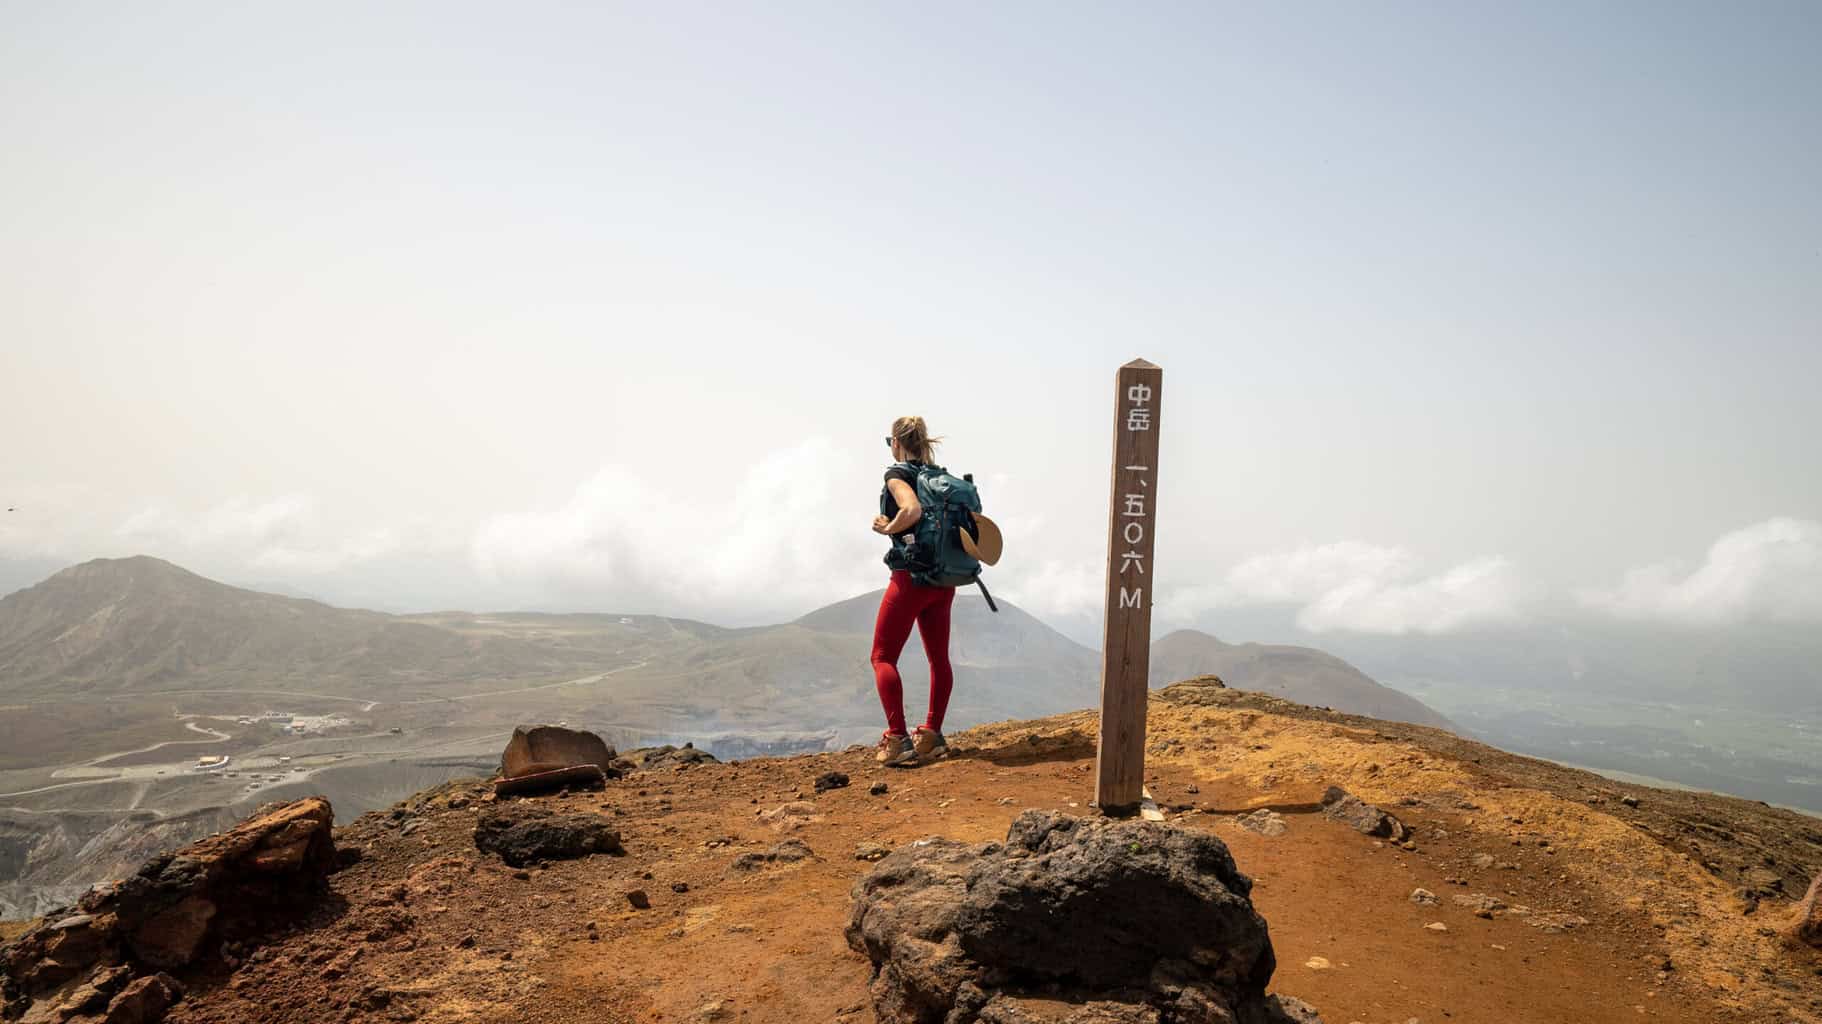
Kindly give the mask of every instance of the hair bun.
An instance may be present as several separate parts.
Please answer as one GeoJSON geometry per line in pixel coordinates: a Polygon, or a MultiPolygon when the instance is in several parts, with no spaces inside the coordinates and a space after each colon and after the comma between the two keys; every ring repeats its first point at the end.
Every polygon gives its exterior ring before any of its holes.
{"type": "Polygon", "coordinates": [[[932,462],[935,448],[942,439],[929,437],[926,423],[921,416],[901,416],[892,423],[891,436],[913,461],[924,462],[932,462]]]}

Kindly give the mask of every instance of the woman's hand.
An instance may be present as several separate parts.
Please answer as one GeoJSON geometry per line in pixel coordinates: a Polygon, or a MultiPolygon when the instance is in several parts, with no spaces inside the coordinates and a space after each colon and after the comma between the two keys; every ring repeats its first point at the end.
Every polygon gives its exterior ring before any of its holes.
{"type": "Polygon", "coordinates": [[[874,532],[884,534],[890,522],[888,518],[883,515],[877,515],[873,521],[872,528],[874,532]]]}

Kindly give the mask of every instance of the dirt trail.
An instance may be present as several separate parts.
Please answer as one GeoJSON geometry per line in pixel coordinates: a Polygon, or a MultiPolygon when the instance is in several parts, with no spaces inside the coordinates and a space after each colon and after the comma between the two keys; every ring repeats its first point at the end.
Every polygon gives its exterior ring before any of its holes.
{"type": "MultiPolygon", "coordinates": [[[[595,685],[615,675],[638,670],[649,663],[642,661],[586,676],[554,682],[500,690],[392,702],[404,706],[453,703],[577,686],[595,685]]],[[[374,705],[369,703],[368,710],[374,705]]]]}
{"type": "MultiPolygon", "coordinates": [[[[184,721],[186,730],[204,735],[209,738],[196,740],[169,740],[130,750],[109,752],[74,765],[66,766],[53,772],[51,777],[56,778],[66,777],[70,774],[88,768],[110,768],[107,762],[161,750],[168,747],[192,745],[209,745],[231,741],[234,737],[228,733],[198,725],[193,721],[184,721]]],[[[194,716],[182,716],[187,719],[194,716]]],[[[116,777],[110,774],[107,778],[116,777]]]]}

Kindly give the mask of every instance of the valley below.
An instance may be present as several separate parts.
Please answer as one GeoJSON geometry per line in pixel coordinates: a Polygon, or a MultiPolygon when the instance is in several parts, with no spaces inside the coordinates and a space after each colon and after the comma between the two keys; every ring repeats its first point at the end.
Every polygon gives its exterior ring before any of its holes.
{"type": "Polygon", "coordinates": [[[1822,817],[1822,722],[1802,710],[1778,713],[1725,705],[1643,700],[1548,690],[1477,686],[1446,680],[1398,679],[1398,685],[1448,714],[1464,733],[1503,749],[1547,759],[1646,784],[1727,793],[1822,817]]]}

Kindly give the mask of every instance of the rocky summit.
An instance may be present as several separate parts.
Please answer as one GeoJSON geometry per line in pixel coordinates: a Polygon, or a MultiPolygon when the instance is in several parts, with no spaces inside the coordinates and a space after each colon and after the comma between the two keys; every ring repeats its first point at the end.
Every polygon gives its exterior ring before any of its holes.
{"type": "Polygon", "coordinates": [[[879,767],[866,749],[720,763],[688,748],[616,755],[617,778],[502,797],[489,777],[451,781],[333,827],[320,799],[269,806],[239,826],[156,857],[32,925],[0,953],[8,1016],[24,1021],[126,1024],[622,1024],[931,1022],[935,1024],[1239,1024],[1497,1021],[1501,1024],[1822,1024],[1822,950],[1813,947],[1814,879],[1822,866],[1822,821],[1751,802],[1632,785],[1508,754],[1437,730],[1351,716],[1202,682],[1154,692],[1148,712],[1146,782],[1164,821],[1108,821],[1092,809],[1096,716],[1086,712],[951,732],[952,757],[906,770],[879,767]]]}

